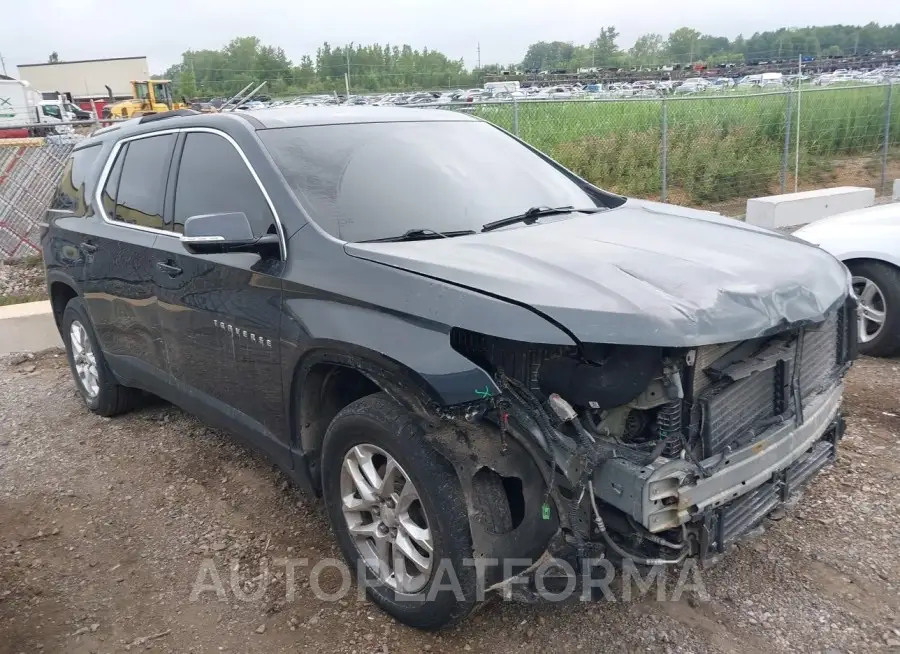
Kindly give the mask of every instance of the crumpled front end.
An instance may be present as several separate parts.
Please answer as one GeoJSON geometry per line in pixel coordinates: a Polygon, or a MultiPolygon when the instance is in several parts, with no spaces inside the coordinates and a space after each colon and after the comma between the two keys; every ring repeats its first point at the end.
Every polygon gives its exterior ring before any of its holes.
{"type": "Polygon", "coordinates": [[[852,302],[832,312],[820,325],[776,335],[762,343],[752,341],[703,347],[688,352],[688,387],[683,401],[687,447],[669,457],[662,457],[642,467],[624,459],[613,459],[594,470],[594,487],[599,499],[623,512],[652,534],[681,529],[696,539],[698,553],[724,550],[792,496],[836,455],[836,445],[844,429],[840,411],[843,388],[843,375],[856,352],[852,302]]]}
{"type": "MultiPolygon", "coordinates": [[[[580,556],[595,556],[598,549],[608,556],[646,565],[677,563],[689,556],[706,556],[723,550],[757,526],[770,512],[796,496],[797,491],[834,458],[843,427],[840,411],[844,375],[856,354],[855,301],[851,296],[818,321],[750,340],[690,348],[671,348],[613,345],[535,346],[454,329],[453,347],[492,373],[502,394],[491,399],[483,417],[498,424],[502,437],[522,444],[533,456],[544,477],[525,482],[549,485],[546,506],[554,508],[563,537],[554,541],[580,556]]],[[[477,419],[480,408],[469,407],[466,419],[477,419]]]]}

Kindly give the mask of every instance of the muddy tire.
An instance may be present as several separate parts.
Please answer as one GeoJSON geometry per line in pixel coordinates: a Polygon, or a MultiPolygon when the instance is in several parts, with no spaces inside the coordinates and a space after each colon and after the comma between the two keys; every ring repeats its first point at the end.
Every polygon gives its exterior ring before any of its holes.
{"type": "Polygon", "coordinates": [[[81,299],[77,297],[70,300],[64,309],[62,323],[62,335],[70,368],[77,388],[89,409],[98,415],[110,417],[129,411],[137,404],[140,394],[138,390],[120,385],[110,370],[97,341],[92,324],[81,299]]]}
{"type": "Polygon", "coordinates": [[[417,628],[435,630],[454,624],[469,614],[476,598],[476,570],[463,562],[473,556],[466,503],[453,467],[426,443],[417,418],[382,393],[359,399],[340,411],[327,430],[322,450],[322,487],[330,524],[357,583],[366,583],[366,593],[374,603],[401,622],[417,628]]]}

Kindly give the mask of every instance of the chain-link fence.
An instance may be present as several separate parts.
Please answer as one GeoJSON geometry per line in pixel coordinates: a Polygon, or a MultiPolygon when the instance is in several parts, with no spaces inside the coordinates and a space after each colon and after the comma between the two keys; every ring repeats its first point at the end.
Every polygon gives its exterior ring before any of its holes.
{"type": "MultiPolygon", "coordinates": [[[[894,179],[900,178],[900,90],[888,84],[838,88],[809,88],[750,94],[738,91],[658,98],[534,100],[443,105],[447,109],[471,113],[507,129],[597,185],[622,194],[718,210],[733,217],[743,215],[747,198],[809,189],[847,185],[874,187],[878,196],[888,196],[894,179]]],[[[0,140],[0,257],[19,257],[36,250],[38,225],[50,201],[73,143],[54,137],[43,139],[0,140]]]]}
{"type": "Polygon", "coordinates": [[[61,139],[50,137],[0,140],[0,258],[19,258],[38,251],[38,237],[39,225],[53,197],[66,161],[74,145],[71,138],[61,139]]]}
{"type": "Polygon", "coordinates": [[[862,87],[793,89],[767,93],[743,93],[737,91],[657,98],[544,100],[524,100],[447,107],[476,115],[507,129],[601,187],[627,195],[719,210],[729,215],[742,216],[747,198],[832,186],[849,185],[874,187],[878,195],[889,195],[892,180],[900,177],[900,91],[890,85],[867,85],[862,87]]]}

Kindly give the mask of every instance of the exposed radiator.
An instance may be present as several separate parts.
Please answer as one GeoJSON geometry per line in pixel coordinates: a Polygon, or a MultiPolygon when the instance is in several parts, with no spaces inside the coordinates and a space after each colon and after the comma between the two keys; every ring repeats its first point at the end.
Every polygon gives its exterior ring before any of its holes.
{"type": "MultiPolygon", "coordinates": [[[[782,413],[792,405],[789,386],[793,360],[784,361],[769,369],[756,372],[745,378],[735,381],[728,380],[714,381],[703,371],[737,347],[739,342],[698,348],[692,382],[692,394],[695,399],[691,409],[691,432],[702,437],[704,456],[710,456],[721,451],[724,447],[740,442],[753,428],[782,413]]],[[[824,390],[835,382],[837,369],[846,355],[845,339],[846,307],[842,307],[830,314],[822,324],[804,330],[801,359],[798,377],[801,399],[805,399],[824,390]]]]}
{"type": "Polygon", "coordinates": [[[719,518],[719,535],[717,539],[720,551],[749,531],[769,513],[809,480],[813,475],[824,467],[834,456],[835,446],[830,440],[823,440],[818,442],[805,454],[785,471],[783,476],[779,476],[722,508],[719,518]]]}

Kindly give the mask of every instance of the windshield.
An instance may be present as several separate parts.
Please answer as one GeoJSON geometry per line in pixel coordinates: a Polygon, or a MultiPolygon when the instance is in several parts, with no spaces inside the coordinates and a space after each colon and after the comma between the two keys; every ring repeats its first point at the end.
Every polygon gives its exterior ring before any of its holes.
{"type": "MultiPolygon", "coordinates": [[[[439,232],[480,231],[484,224],[521,213],[532,207],[603,207],[604,195],[566,175],[516,140],[487,123],[471,121],[430,121],[329,125],[262,130],[258,133],[296,196],[319,226],[337,238],[354,242],[396,237],[410,230],[428,229],[439,232]]],[[[522,223],[509,228],[523,228],[522,223]]]]}

